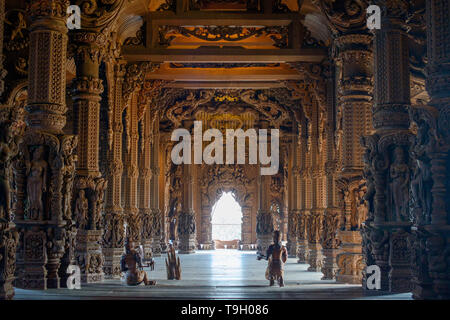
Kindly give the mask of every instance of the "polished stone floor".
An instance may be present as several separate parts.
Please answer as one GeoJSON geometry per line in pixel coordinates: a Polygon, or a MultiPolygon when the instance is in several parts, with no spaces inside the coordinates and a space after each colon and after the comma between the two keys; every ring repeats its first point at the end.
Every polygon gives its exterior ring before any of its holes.
{"type": "Polygon", "coordinates": [[[411,299],[411,294],[385,295],[378,292],[365,293],[360,285],[354,285],[336,284],[335,281],[321,280],[322,274],[318,272],[307,272],[308,265],[296,264],[296,259],[288,259],[285,268],[285,287],[281,288],[277,286],[269,287],[268,282],[264,277],[265,269],[267,264],[265,260],[257,261],[255,252],[246,252],[224,249],[213,251],[200,251],[195,254],[187,255],[180,255],[182,270],[182,281],[166,280],[165,256],[155,258],[156,262],[155,271],[150,272],[150,279],[157,279],[157,285],[153,287],[144,286],[132,287],[126,286],[122,280],[109,280],[96,284],[88,284],[82,285],[82,290],[54,289],[43,291],[37,291],[17,289],[15,299],[72,299],[215,299],[396,299],[411,299]]]}

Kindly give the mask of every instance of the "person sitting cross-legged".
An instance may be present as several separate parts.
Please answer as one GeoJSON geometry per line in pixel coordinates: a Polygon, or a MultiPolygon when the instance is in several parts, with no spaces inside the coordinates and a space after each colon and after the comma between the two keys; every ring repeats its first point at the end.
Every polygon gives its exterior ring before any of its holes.
{"type": "Polygon", "coordinates": [[[157,281],[149,280],[148,276],[145,270],[143,270],[144,267],[143,262],[143,258],[139,251],[136,250],[133,241],[127,241],[125,245],[125,253],[121,259],[121,271],[126,273],[126,280],[127,284],[132,286],[139,285],[143,283],[146,285],[155,285],[157,281]]]}

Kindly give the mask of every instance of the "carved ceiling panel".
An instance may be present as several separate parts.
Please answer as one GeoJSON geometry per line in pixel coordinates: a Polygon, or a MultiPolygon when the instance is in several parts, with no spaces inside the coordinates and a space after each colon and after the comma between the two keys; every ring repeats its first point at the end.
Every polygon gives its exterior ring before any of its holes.
{"type": "Polygon", "coordinates": [[[159,46],[173,49],[180,48],[181,46],[195,49],[201,46],[238,45],[247,48],[267,47],[284,48],[288,48],[288,37],[289,33],[288,26],[274,26],[258,27],[236,26],[188,26],[160,25],[158,28],[159,46]]]}
{"type": "Polygon", "coordinates": [[[217,110],[227,113],[243,113],[249,110],[254,110],[259,114],[260,118],[265,119],[270,122],[271,126],[278,128],[286,121],[290,120],[296,104],[298,109],[300,103],[291,101],[292,96],[288,89],[280,88],[279,89],[261,90],[180,90],[166,89],[162,96],[165,100],[159,99],[162,104],[159,104],[163,117],[172,122],[175,127],[180,127],[183,120],[193,120],[195,113],[199,110],[213,113],[217,110]]]}

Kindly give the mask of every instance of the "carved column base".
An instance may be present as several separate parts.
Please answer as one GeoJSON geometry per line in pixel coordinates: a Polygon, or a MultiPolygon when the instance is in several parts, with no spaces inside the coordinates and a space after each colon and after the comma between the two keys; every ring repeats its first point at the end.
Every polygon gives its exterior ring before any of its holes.
{"type": "Polygon", "coordinates": [[[196,241],[195,234],[187,234],[183,235],[179,235],[178,249],[178,253],[181,254],[190,254],[195,253],[196,245],[196,241]]]}
{"type": "Polygon", "coordinates": [[[161,256],[162,251],[161,244],[161,240],[159,235],[154,237],[153,236],[152,243],[152,249],[153,257],[157,257],[161,256]]]}
{"type": "Polygon", "coordinates": [[[14,296],[14,290],[13,286],[14,276],[16,261],[16,250],[19,239],[19,235],[14,229],[14,224],[10,223],[9,225],[0,225],[0,229],[7,229],[0,232],[0,300],[11,300],[14,296]]]}
{"type": "Polygon", "coordinates": [[[393,231],[390,237],[390,248],[389,263],[390,267],[389,276],[389,291],[397,293],[410,292],[412,291],[411,257],[410,249],[408,246],[408,233],[402,230],[396,230],[398,231],[393,231]]]}
{"type": "Polygon", "coordinates": [[[46,252],[47,240],[46,232],[40,229],[37,222],[28,222],[22,221],[17,224],[19,231],[23,234],[19,249],[18,256],[20,262],[19,269],[17,273],[18,278],[15,282],[15,286],[19,288],[26,289],[47,290],[47,269],[46,271],[47,256],[46,252]]]}
{"type": "Polygon", "coordinates": [[[272,244],[273,240],[273,234],[271,233],[267,233],[269,234],[257,234],[257,253],[259,254],[266,255],[268,247],[272,244]]]}
{"type": "Polygon", "coordinates": [[[321,244],[317,243],[309,243],[309,253],[308,262],[310,266],[309,266],[307,270],[311,272],[321,272],[323,264],[323,260],[324,258],[322,252],[322,248],[321,244]]]}
{"type": "Polygon", "coordinates": [[[120,264],[121,258],[124,252],[124,248],[102,248],[102,252],[104,256],[104,263],[103,267],[104,273],[104,279],[121,279],[121,268],[120,264]]]}
{"type": "Polygon", "coordinates": [[[432,289],[433,290],[435,299],[446,300],[450,299],[450,276],[449,272],[450,266],[450,231],[448,223],[447,225],[433,225],[426,228],[431,234],[427,241],[428,262],[429,264],[428,268],[429,274],[433,284],[432,289]]]}
{"type": "Polygon", "coordinates": [[[308,240],[298,240],[297,242],[298,252],[298,256],[297,254],[298,259],[297,263],[302,264],[308,264],[309,254],[309,247],[308,240]]]}
{"type": "Polygon", "coordinates": [[[337,260],[338,270],[336,276],[336,283],[358,284],[362,284],[362,273],[365,267],[363,260],[362,249],[362,244],[361,246],[362,239],[360,231],[341,231],[338,232],[338,237],[341,242],[341,253],[337,255],[337,260]]]}
{"type": "Polygon", "coordinates": [[[104,258],[100,244],[104,230],[78,230],[77,236],[76,253],[76,260],[81,270],[81,279],[82,283],[91,283],[102,282],[104,279],[104,270],[103,272],[104,258]]]}
{"type": "Polygon", "coordinates": [[[297,238],[292,238],[294,239],[290,239],[287,244],[288,256],[290,258],[296,258],[298,255],[298,251],[297,238]]]}
{"type": "Polygon", "coordinates": [[[67,238],[66,239],[66,245],[65,252],[61,259],[61,264],[58,272],[60,279],[60,288],[67,288],[67,281],[70,275],[67,272],[69,265],[76,265],[75,255],[75,251],[76,239],[77,229],[73,221],[69,221],[66,225],[65,228],[67,238]]]}
{"type": "Polygon", "coordinates": [[[340,251],[339,249],[323,249],[323,253],[324,257],[323,264],[321,271],[324,275],[321,280],[333,280],[336,278],[336,274],[338,270],[337,260],[337,256],[340,251]]]}

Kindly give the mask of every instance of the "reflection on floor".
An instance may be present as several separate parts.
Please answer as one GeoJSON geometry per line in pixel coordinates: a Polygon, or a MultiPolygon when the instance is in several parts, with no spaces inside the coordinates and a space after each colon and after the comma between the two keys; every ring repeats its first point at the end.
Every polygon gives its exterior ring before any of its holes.
{"type": "Polygon", "coordinates": [[[306,271],[307,265],[297,264],[295,259],[288,259],[285,268],[285,287],[281,289],[277,286],[269,287],[264,275],[267,262],[265,260],[257,261],[255,252],[245,252],[234,250],[217,250],[215,251],[201,251],[191,255],[180,255],[182,270],[182,281],[166,281],[165,256],[157,257],[155,271],[150,272],[150,279],[156,279],[158,283],[156,287],[129,287],[119,280],[108,280],[102,283],[82,285],[82,290],[54,289],[43,291],[37,291],[17,289],[15,299],[411,299],[411,294],[383,295],[378,292],[365,293],[361,286],[336,284],[335,281],[321,280],[322,273],[310,272],[306,271]]]}

